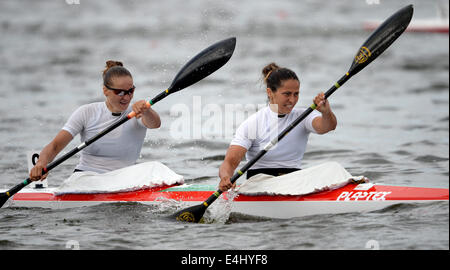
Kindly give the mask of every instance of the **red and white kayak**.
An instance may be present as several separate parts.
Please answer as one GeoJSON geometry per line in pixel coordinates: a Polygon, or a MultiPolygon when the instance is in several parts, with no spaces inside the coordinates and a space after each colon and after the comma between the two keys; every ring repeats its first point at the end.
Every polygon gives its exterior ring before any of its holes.
{"type": "MultiPolygon", "coordinates": [[[[426,188],[380,185],[369,183],[357,184],[351,183],[338,189],[305,195],[291,196],[274,196],[264,195],[252,196],[239,194],[232,202],[232,212],[272,218],[291,218],[311,215],[374,211],[396,204],[405,203],[422,203],[440,201],[449,201],[449,190],[441,188],[426,188]]],[[[57,209],[88,206],[105,203],[134,202],[153,205],[171,201],[183,202],[183,207],[199,204],[208,198],[216,190],[216,186],[204,185],[174,185],[127,192],[92,194],[76,194],[54,195],[54,188],[34,189],[25,189],[14,195],[3,207],[36,207],[57,209]]],[[[225,192],[222,196],[226,201],[228,193],[225,192]]]]}

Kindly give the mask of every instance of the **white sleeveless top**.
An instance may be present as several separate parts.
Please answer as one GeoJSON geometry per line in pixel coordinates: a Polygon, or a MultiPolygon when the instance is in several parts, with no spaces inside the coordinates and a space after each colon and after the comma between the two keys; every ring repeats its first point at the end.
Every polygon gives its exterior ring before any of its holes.
{"type": "MultiPolygon", "coordinates": [[[[134,165],[139,157],[147,129],[143,124],[141,119],[133,118],[119,126],[85,148],[81,151],[80,162],[75,168],[81,170],[102,173],[118,169],[132,165],[134,165]]],[[[62,129],[67,131],[74,137],[79,133],[81,142],[88,140],[121,118],[126,116],[132,110],[131,106],[119,116],[113,116],[111,112],[107,107],[105,102],[97,102],[95,103],[87,104],[80,107],[72,114],[62,129]]]]}
{"type": "MultiPolygon", "coordinates": [[[[229,145],[238,145],[247,149],[246,158],[248,161],[255,157],[270,141],[274,139],[299,116],[307,109],[295,108],[288,114],[281,118],[267,106],[251,116],[242,123],[236,131],[235,136],[229,145]]],[[[301,168],[301,161],[305,152],[310,132],[317,133],[312,125],[312,120],[322,114],[315,110],[295,127],[281,140],[253,165],[250,169],[273,168],[301,168]]]]}

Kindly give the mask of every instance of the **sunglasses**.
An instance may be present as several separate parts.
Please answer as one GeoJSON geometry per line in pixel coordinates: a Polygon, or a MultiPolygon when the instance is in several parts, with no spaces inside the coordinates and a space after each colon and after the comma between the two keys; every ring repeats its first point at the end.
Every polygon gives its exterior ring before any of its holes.
{"type": "Polygon", "coordinates": [[[109,90],[114,91],[114,94],[119,95],[117,96],[132,95],[134,92],[136,87],[133,84],[133,87],[127,90],[113,88],[108,86],[109,85],[104,84],[105,87],[109,90]]]}

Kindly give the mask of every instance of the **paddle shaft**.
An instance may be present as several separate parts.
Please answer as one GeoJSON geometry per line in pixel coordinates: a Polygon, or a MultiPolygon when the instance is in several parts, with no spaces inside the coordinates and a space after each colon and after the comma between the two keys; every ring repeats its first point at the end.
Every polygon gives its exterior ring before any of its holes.
{"type": "MultiPolygon", "coordinates": [[[[276,144],[282,139],[294,128],[308,116],[317,106],[316,104],[313,104],[309,107],[298,117],[287,127],[273,140],[260,151],[254,158],[249,161],[229,179],[232,184],[237,181],[240,176],[242,175],[261,158],[276,144]]],[[[331,95],[341,86],[348,80],[353,76],[349,73],[346,73],[343,77],[338,80],[325,94],[325,98],[327,98],[331,95]]],[[[203,204],[207,207],[217,199],[223,192],[219,189],[208,198],[203,204]]]]}

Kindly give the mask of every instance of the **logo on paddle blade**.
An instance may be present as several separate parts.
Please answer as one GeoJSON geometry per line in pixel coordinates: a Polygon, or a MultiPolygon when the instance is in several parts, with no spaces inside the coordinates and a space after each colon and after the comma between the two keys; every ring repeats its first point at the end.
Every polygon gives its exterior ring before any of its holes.
{"type": "Polygon", "coordinates": [[[355,63],[359,63],[360,64],[365,62],[371,55],[371,54],[370,50],[366,47],[362,46],[364,47],[361,47],[359,52],[356,56],[355,59],[355,63]]]}
{"type": "Polygon", "coordinates": [[[178,221],[195,222],[195,218],[193,214],[190,212],[184,212],[182,213],[176,217],[177,222],[178,221]]]}

